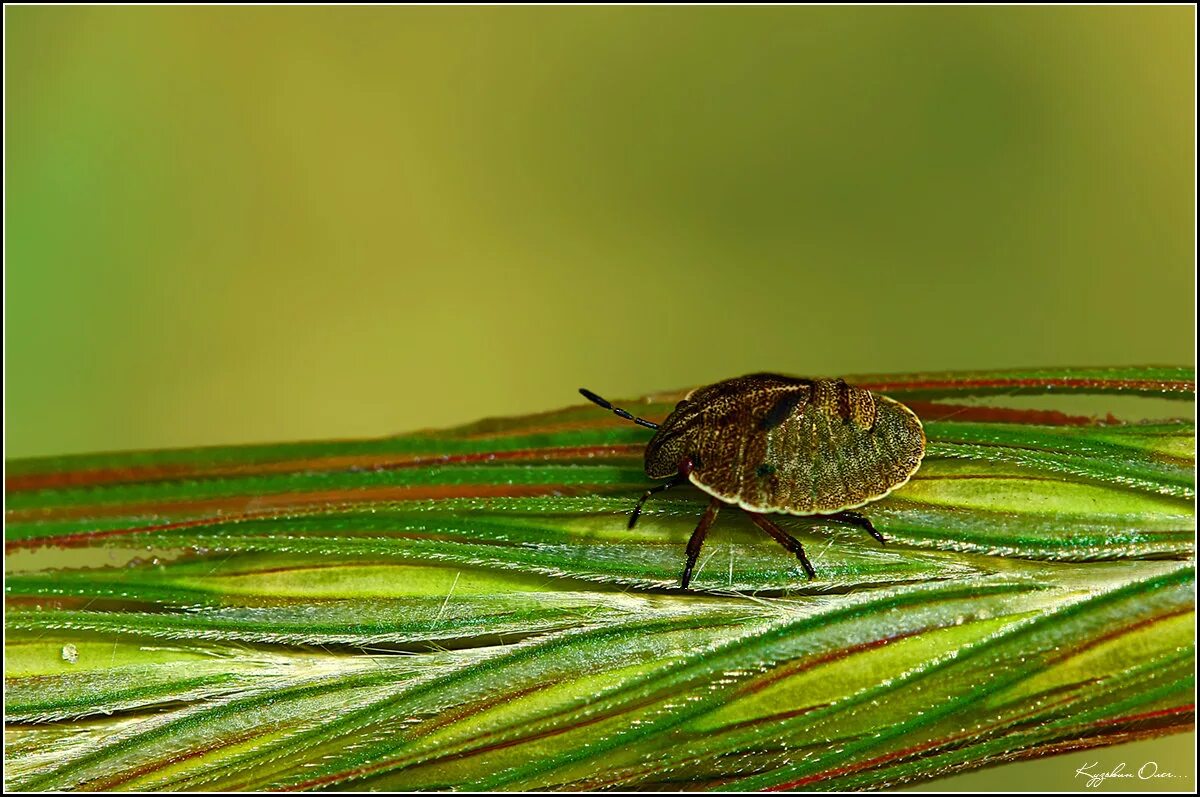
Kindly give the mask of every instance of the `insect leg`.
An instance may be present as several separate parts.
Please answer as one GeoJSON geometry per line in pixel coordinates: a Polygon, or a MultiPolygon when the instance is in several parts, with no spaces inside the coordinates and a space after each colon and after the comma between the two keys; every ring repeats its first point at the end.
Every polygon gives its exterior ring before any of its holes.
{"type": "Polygon", "coordinates": [[[887,543],[882,534],[876,530],[870,520],[865,516],[859,513],[850,511],[843,511],[831,516],[833,518],[856,526],[866,531],[882,545],[887,543]]]}
{"type": "Polygon", "coordinates": [[[815,572],[804,551],[802,544],[763,514],[747,511],[747,513],[756,524],[789,551],[796,555],[807,575],[810,579],[815,578],[815,572]]]}
{"type": "Polygon", "coordinates": [[[646,491],[637,502],[635,509],[628,522],[627,528],[631,530],[633,529],[641,513],[644,504],[649,497],[656,493],[664,491],[672,487],[682,484],[685,480],[677,477],[663,484],[657,486],[646,491]]]}
{"type": "Polygon", "coordinates": [[[687,589],[690,582],[691,574],[698,557],[704,539],[716,518],[722,503],[719,499],[713,498],[710,502],[688,542],[686,550],[686,562],[681,581],[681,589],[687,589]]]}

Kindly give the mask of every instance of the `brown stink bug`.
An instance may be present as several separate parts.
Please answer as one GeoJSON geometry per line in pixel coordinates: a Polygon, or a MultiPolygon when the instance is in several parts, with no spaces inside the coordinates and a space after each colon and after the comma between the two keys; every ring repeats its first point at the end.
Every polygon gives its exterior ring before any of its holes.
{"type": "Polygon", "coordinates": [[[645,473],[651,478],[669,480],[645,492],[637,503],[628,525],[633,529],[645,501],[653,494],[688,481],[713,497],[687,545],[681,587],[687,589],[702,543],[722,504],[733,504],[746,511],[755,523],[798,558],[809,579],[816,576],[800,542],[765,516],[767,512],[802,516],[825,515],[863,528],[882,544],[884,539],[865,516],[851,511],[879,499],[908,482],[920,465],[926,448],[923,427],[916,414],[901,403],[837,379],[806,379],[763,373],[731,379],[692,391],[660,425],[637,417],[583,388],[581,395],[624,418],[657,431],[645,450],[645,473]]]}

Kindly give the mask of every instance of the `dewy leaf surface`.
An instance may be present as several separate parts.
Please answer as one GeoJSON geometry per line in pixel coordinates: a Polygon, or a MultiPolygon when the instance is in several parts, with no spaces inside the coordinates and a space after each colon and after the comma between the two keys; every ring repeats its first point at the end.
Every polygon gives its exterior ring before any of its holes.
{"type": "MultiPolygon", "coordinates": [[[[928,457],[910,484],[861,510],[888,540],[885,546],[836,519],[777,516],[810,552],[816,579],[736,510],[724,510],[701,552],[689,593],[678,590],[684,546],[709,498],[690,486],[654,497],[632,531],[625,521],[646,486],[640,458],[651,433],[589,406],[381,439],[86,455],[6,463],[6,787],[24,790],[863,789],[909,784],[986,765],[1180,731],[1193,726],[1195,457],[1191,369],[1120,368],[867,376],[850,380],[912,404],[926,422],[928,457]],[[1171,417],[1095,418],[1072,402],[1080,395],[1172,404],[1171,417]],[[1042,397],[1036,409],[1015,400],[1042,397]]],[[[649,419],[667,415],[685,390],[623,404],[649,419]]]]}

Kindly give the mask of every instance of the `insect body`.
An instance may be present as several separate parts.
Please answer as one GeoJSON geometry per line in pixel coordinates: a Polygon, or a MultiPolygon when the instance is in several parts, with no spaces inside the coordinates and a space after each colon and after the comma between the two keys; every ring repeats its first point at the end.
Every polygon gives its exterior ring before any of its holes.
{"type": "Polygon", "coordinates": [[[713,497],[688,544],[681,586],[686,589],[703,540],[723,503],[739,506],[758,525],[797,557],[809,578],[816,575],[800,543],[763,514],[827,515],[863,528],[881,542],[885,541],[866,517],[851,511],[881,498],[907,482],[920,466],[926,443],[920,419],[903,404],[838,380],[794,378],[775,374],[756,374],[723,381],[691,392],[660,425],[635,417],[586,389],[579,390],[585,397],[616,414],[657,431],[644,452],[647,476],[668,481],[647,491],[638,502],[628,524],[632,529],[646,500],[653,494],[688,481],[713,497]]]}

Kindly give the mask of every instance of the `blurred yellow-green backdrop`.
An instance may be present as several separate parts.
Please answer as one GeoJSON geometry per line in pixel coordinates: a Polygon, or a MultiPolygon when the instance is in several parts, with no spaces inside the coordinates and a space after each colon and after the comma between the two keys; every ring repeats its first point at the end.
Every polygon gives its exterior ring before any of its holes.
{"type": "MultiPolygon", "coordinates": [[[[480,8],[6,8],[7,457],[85,451],[382,434],[570,404],[580,384],[617,397],[694,384],[761,369],[807,374],[1034,365],[1192,362],[1193,348],[1194,10],[1184,7],[480,8]]],[[[1161,766],[1192,773],[1187,739],[1156,743],[1161,766]]],[[[1066,763],[1041,762],[1040,785],[1081,789],[1066,763]]],[[[964,788],[1021,788],[988,772],[964,788]]],[[[1116,749],[1092,758],[1123,760],[1116,749]]]]}
{"type": "Polygon", "coordinates": [[[1192,358],[1193,16],[1191,7],[1129,8],[630,8],[153,8],[20,7],[7,9],[7,455],[383,434],[574,403],[578,385],[621,397],[767,369],[803,374],[1030,365],[1191,362],[1192,358]]]}

